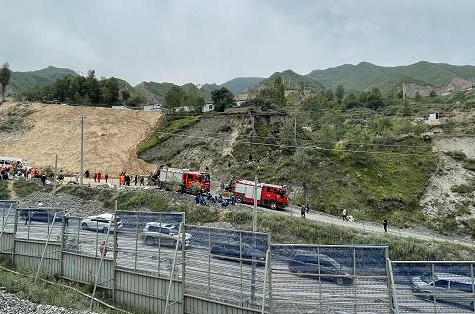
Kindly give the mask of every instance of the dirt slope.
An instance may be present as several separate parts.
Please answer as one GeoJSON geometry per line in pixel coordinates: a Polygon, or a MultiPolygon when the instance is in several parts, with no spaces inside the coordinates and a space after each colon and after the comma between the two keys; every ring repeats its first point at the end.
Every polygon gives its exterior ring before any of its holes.
{"type": "MultiPolygon", "coordinates": [[[[85,128],[85,168],[94,171],[109,172],[110,175],[115,175],[124,170],[135,173],[147,173],[156,168],[156,165],[148,164],[137,157],[136,150],[139,143],[150,133],[161,118],[159,114],[152,112],[117,110],[105,108],[42,104],[28,104],[23,119],[23,127],[20,132],[0,131],[0,156],[12,156],[26,158],[33,165],[43,167],[54,166],[54,154],[58,153],[58,163],[65,171],[73,173],[79,170],[80,150],[80,125],[78,116],[83,113],[86,117],[85,128]]],[[[5,117],[13,108],[17,108],[19,104],[10,103],[0,106],[0,115],[5,117]]]]}

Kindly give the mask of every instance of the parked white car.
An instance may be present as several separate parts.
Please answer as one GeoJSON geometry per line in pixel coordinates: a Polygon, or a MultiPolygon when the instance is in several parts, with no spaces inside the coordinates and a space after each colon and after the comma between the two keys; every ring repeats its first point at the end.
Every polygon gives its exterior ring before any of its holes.
{"type": "MultiPolygon", "coordinates": [[[[142,238],[146,245],[153,245],[176,246],[178,240],[181,248],[183,233],[179,234],[179,229],[176,225],[154,222],[150,222],[145,225],[142,234],[142,238]]],[[[185,232],[185,247],[189,245],[191,238],[191,234],[185,232]]]]}
{"type": "MultiPolygon", "coordinates": [[[[109,229],[110,231],[114,231],[114,214],[105,213],[95,216],[90,216],[83,219],[81,223],[81,228],[84,230],[92,230],[107,233],[109,229]]],[[[118,217],[117,222],[117,230],[121,229],[123,226],[122,222],[118,217]]]]}

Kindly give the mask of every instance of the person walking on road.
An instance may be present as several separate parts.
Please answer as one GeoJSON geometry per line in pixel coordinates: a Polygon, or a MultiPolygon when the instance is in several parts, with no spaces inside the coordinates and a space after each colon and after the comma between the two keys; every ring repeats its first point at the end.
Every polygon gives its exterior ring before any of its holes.
{"type": "Polygon", "coordinates": [[[342,214],[342,220],[344,221],[348,221],[347,210],[345,209],[343,209],[342,214]]]}
{"type": "Polygon", "coordinates": [[[305,218],[306,211],[306,207],[305,204],[302,204],[301,209],[301,217],[304,218],[305,218]]]}
{"type": "Polygon", "coordinates": [[[108,173],[106,173],[104,179],[105,177],[105,182],[108,183],[108,179],[109,177],[108,173]]]}
{"type": "Polygon", "coordinates": [[[388,222],[385,218],[383,221],[383,224],[384,232],[387,233],[387,230],[388,222]]]}
{"type": "Polygon", "coordinates": [[[97,175],[97,182],[100,183],[102,176],[101,172],[98,172],[97,175]]]}
{"type": "Polygon", "coordinates": [[[307,200],[305,205],[306,207],[306,213],[308,214],[310,210],[309,201],[307,200]]]}
{"type": "Polygon", "coordinates": [[[43,171],[43,174],[41,176],[41,181],[43,186],[45,186],[46,182],[46,175],[43,171]]]}
{"type": "Polygon", "coordinates": [[[139,176],[135,175],[134,180],[134,185],[137,186],[138,181],[138,177],[139,176]]]}

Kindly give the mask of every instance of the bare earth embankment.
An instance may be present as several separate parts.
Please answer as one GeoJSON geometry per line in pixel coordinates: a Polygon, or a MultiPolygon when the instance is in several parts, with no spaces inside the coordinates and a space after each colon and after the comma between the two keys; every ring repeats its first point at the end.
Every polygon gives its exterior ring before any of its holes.
{"type": "Polygon", "coordinates": [[[67,172],[73,173],[79,170],[80,150],[80,131],[79,114],[85,114],[85,170],[106,172],[115,176],[122,171],[145,174],[156,169],[156,165],[149,164],[139,159],[136,153],[138,144],[147,137],[161,119],[160,113],[126,110],[115,110],[106,108],[44,104],[37,103],[22,105],[14,103],[8,103],[0,106],[0,114],[4,128],[0,128],[0,156],[12,156],[28,159],[32,165],[40,167],[53,167],[55,154],[58,154],[58,166],[67,172]],[[14,123],[21,126],[14,128],[6,127],[14,123]]]}

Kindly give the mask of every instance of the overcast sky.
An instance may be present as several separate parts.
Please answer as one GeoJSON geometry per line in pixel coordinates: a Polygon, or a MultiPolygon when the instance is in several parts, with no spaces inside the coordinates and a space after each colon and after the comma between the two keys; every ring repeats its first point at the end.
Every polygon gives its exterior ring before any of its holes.
{"type": "Polygon", "coordinates": [[[237,76],[268,76],[274,72],[290,69],[302,74],[347,63],[366,61],[381,65],[402,65],[424,60],[457,64],[475,64],[475,1],[471,0],[275,0],[171,0],[167,1],[141,0],[85,0],[77,1],[39,0],[22,1],[6,0],[1,2],[0,62],[9,61],[12,70],[27,71],[54,65],[84,72],[93,67],[99,75],[120,77],[134,84],[149,80],[181,83],[192,82],[197,83],[212,82],[221,83],[237,76]]]}

